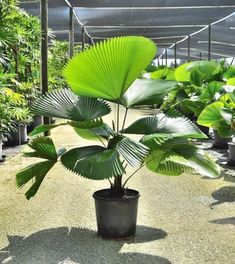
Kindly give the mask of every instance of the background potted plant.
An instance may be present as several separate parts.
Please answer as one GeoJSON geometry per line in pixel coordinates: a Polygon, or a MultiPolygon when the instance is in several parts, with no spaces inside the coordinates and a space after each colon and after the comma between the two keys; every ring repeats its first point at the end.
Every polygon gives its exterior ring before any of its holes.
{"type": "MultiPolygon", "coordinates": [[[[175,73],[175,80],[179,81],[177,88],[169,93],[165,99],[163,104],[161,108],[163,110],[172,109],[176,109],[183,114],[188,117],[197,124],[197,119],[203,109],[209,104],[217,100],[224,92],[222,88],[225,83],[223,79],[223,74],[227,71],[227,67],[225,67],[224,63],[218,63],[214,61],[195,61],[193,62],[185,63],[176,68],[175,73]]],[[[203,132],[209,136],[209,131],[208,127],[203,126],[199,125],[199,127],[203,132]]]]}
{"type": "Polygon", "coordinates": [[[22,121],[26,118],[28,114],[28,110],[23,109],[20,107],[23,99],[21,95],[12,91],[11,89],[4,87],[0,87],[0,161],[4,161],[5,157],[2,153],[2,147],[4,138],[6,140],[7,137],[11,137],[12,133],[15,133],[17,130],[17,124],[16,120],[21,121],[22,121]]]}
{"type": "Polygon", "coordinates": [[[62,148],[57,151],[51,138],[42,136],[34,138],[29,144],[33,151],[25,154],[30,157],[38,157],[46,160],[29,166],[16,174],[17,184],[20,188],[32,179],[35,181],[26,193],[27,200],[35,195],[47,173],[58,160],[69,170],[83,177],[95,180],[109,179],[110,188],[98,191],[93,194],[95,200],[98,230],[99,234],[104,237],[113,238],[130,236],[135,233],[137,209],[139,195],[137,191],[127,188],[128,181],[135,173],[145,166],[152,171],[159,174],[176,176],[186,172],[197,172],[210,177],[216,177],[219,173],[219,168],[210,157],[194,145],[191,138],[203,138],[207,137],[189,120],[178,116],[169,116],[163,113],[138,119],[125,129],[126,120],[128,116],[128,109],[137,105],[145,105],[158,95],[175,88],[176,82],[172,81],[136,79],[156,55],[156,46],[152,41],[143,37],[118,37],[99,43],[76,56],[67,64],[64,73],[67,82],[71,89],[64,89],[52,92],[42,96],[34,105],[32,110],[35,114],[66,119],[67,122],[49,125],[42,125],[34,129],[31,135],[36,135],[62,125],[69,125],[73,127],[79,136],[91,139],[98,139],[100,144],[78,147],[67,150],[62,148]],[[112,112],[108,101],[117,105],[117,116],[112,128],[103,121],[102,117],[112,112]],[[128,177],[124,176],[128,165],[138,168],[128,177]],[[124,120],[120,120],[120,106],[125,108],[124,120]],[[139,134],[139,141],[128,136],[128,134],[139,134]]]}
{"type": "Polygon", "coordinates": [[[235,163],[235,149],[234,138],[233,142],[229,142],[234,135],[235,131],[234,121],[235,107],[235,100],[234,87],[230,87],[225,87],[225,91],[230,91],[219,98],[219,100],[209,105],[203,110],[198,119],[198,123],[209,127],[214,129],[217,133],[219,138],[226,140],[222,142],[218,141],[229,146],[229,159],[231,163],[235,163]]]}
{"type": "Polygon", "coordinates": [[[18,131],[11,131],[8,136],[9,139],[7,144],[12,145],[17,145],[20,143],[27,142],[27,135],[26,126],[31,119],[31,115],[28,109],[28,107],[36,97],[36,94],[39,90],[39,84],[40,42],[40,23],[37,17],[29,15],[22,9],[18,7],[18,2],[14,0],[8,0],[4,1],[0,1],[0,86],[11,89],[14,95],[14,102],[14,107],[18,107],[18,113],[15,112],[15,117],[14,121],[18,124],[18,131]]]}

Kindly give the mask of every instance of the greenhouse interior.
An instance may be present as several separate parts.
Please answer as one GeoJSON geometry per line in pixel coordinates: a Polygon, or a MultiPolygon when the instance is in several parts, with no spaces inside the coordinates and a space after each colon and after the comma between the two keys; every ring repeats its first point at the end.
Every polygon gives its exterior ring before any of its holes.
{"type": "Polygon", "coordinates": [[[25,0],[0,0],[0,222],[0,263],[29,264],[226,264],[235,264],[235,81],[235,1],[231,0],[25,0]]]}

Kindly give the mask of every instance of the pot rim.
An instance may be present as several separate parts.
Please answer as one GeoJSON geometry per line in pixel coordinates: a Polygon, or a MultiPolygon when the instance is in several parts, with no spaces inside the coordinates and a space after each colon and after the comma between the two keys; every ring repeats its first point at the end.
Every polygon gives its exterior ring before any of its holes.
{"type": "Polygon", "coordinates": [[[226,144],[233,146],[235,146],[235,142],[229,142],[226,144]]]}
{"type": "Polygon", "coordinates": [[[129,194],[128,196],[124,196],[120,198],[116,197],[107,197],[101,195],[110,191],[110,188],[106,189],[102,189],[94,192],[93,195],[92,195],[95,200],[99,200],[112,201],[116,201],[123,202],[127,201],[134,200],[138,199],[140,196],[139,192],[133,189],[126,189],[127,193],[129,190],[129,194]]]}

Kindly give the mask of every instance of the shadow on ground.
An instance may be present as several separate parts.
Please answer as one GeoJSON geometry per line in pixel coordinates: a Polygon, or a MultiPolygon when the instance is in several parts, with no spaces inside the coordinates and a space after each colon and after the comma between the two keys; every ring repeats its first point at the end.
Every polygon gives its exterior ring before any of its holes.
{"type": "Polygon", "coordinates": [[[102,264],[128,264],[132,263],[137,264],[141,264],[146,263],[151,264],[169,264],[171,262],[165,258],[146,254],[136,253],[119,253],[120,250],[125,243],[143,243],[165,238],[167,234],[165,231],[158,229],[142,226],[138,226],[136,237],[126,241],[121,241],[105,240],[97,236],[96,232],[83,228],[70,228],[64,227],[48,229],[34,233],[27,237],[15,236],[8,236],[9,244],[7,247],[0,250],[0,263],[29,264],[55,264],[62,263],[70,264],[74,263],[85,264],[91,263],[102,264]]]}
{"type": "Polygon", "coordinates": [[[231,218],[226,218],[218,219],[210,221],[212,223],[226,225],[230,224],[228,225],[234,225],[235,227],[235,217],[229,217],[231,218]]]}
{"type": "Polygon", "coordinates": [[[212,197],[217,201],[212,203],[210,206],[211,207],[227,202],[235,202],[235,186],[225,186],[213,192],[212,193],[212,197]]]}

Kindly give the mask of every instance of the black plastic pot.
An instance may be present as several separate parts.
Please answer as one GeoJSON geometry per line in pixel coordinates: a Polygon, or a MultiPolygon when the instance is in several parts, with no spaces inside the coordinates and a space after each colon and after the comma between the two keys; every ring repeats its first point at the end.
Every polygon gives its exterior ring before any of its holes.
{"type": "Polygon", "coordinates": [[[201,126],[203,125],[196,124],[198,127],[203,133],[209,137],[210,137],[209,131],[209,127],[201,126]]]}
{"type": "Polygon", "coordinates": [[[43,117],[41,116],[38,116],[34,117],[32,122],[27,126],[27,133],[31,133],[33,130],[33,129],[42,124],[43,124],[43,117]]]}
{"type": "Polygon", "coordinates": [[[213,132],[214,136],[213,148],[214,147],[224,149],[228,149],[228,144],[231,140],[231,138],[221,138],[218,134],[218,132],[214,130],[213,132]]]}
{"type": "Polygon", "coordinates": [[[105,189],[97,191],[92,195],[95,200],[96,216],[97,221],[98,233],[100,235],[104,238],[123,238],[132,236],[135,234],[136,230],[137,213],[138,205],[139,192],[131,189],[126,189],[126,195],[120,198],[112,197],[110,189],[105,189]]]}
{"type": "Polygon", "coordinates": [[[229,151],[229,163],[235,165],[235,142],[230,142],[228,143],[229,151]]]}
{"type": "Polygon", "coordinates": [[[4,144],[4,145],[9,146],[15,146],[23,144],[26,144],[28,142],[27,133],[27,126],[24,124],[18,126],[18,131],[14,132],[11,132],[11,134],[7,141],[4,144]]]}
{"type": "Polygon", "coordinates": [[[6,159],[6,155],[2,155],[2,158],[0,158],[0,163],[5,161],[6,159]]]}

